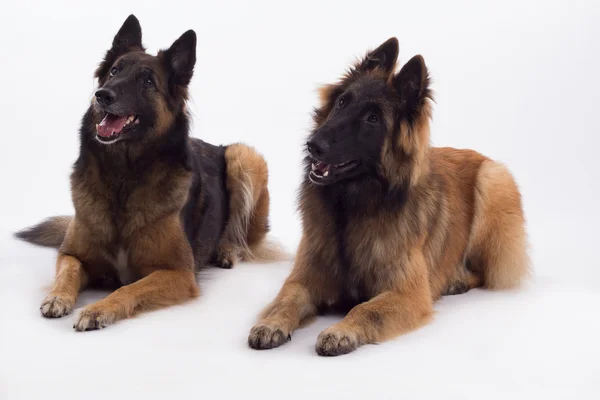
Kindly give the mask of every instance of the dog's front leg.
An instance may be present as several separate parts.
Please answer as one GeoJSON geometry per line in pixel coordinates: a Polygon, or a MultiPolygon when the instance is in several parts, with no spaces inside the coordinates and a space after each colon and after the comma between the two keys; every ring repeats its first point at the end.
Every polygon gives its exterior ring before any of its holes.
{"type": "Polygon", "coordinates": [[[61,253],[58,257],[56,263],[56,273],[55,282],[52,290],[44,300],[40,308],[42,315],[49,318],[56,318],[70,314],[77,299],[79,292],[87,283],[88,278],[87,274],[83,268],[80,260],[72,256],[61,253]]]}
{"type": "Polygon", "coordinates": [[[291,281],[288,280],[283,286],[275,299],[263,314],[263,318],[251,329],[248,339],[249,346],[255,349],[268,349],[279,347],[291,338],[291,333],[298,327],[302,320],[315,314],[315,308],[308,288],[302,283],[291,281]]]}
{"type": "Polygon", "coordinates": [[[293,270],[274,300],[262,313],[260,320],[251,330],[248,339],[249,346],[255,349],[269,349],[278,347],[287,342],[294,330],[298,328],[302,321],[315,315],[317,302],[328,293],[332,293],[331,282],[326,276],[319,275],[324,270],[316,267],[321,264],[315,251],[309,246],[310,242],[304,235],[299,246],[293,270]]]}
{"type": "Polygon", "coordinates": [[[127,318],[139,312],[163,307],[176,304],[198,296],[199,291],[195,278],[194,272],[187,270],[156,270],[138,281],[129,285],[121,287],[104,299],[83,309],[73,328],[78,331],[84,331],[102,328],[119,320],[127,318]]]}
{"type": "Polygon", "coordinates": [[[392,282],[390,288],[369,300],[354,307],[343,320],[322,332],[317,339],[316,350],[319,355],[330,356],[335,356],[349,353],[362,344],[375,343],[389,339],[416,328],[426,323],[433,313],[433,301],[430,290],[426,265],[422,255],[419,251],[417,254],[411,254],[410,261],[403,269],[405,273],[398,274],[399,278],[397,282],[392,282]]]}

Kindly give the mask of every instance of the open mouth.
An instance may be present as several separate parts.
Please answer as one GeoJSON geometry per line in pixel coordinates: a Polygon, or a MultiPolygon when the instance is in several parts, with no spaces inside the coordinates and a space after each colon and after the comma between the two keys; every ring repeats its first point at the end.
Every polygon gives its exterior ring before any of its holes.
{"type": "Polygon", "coordinates": [[[97,135],[96,137],[100,142],[108,144],[112,143],[118,140],[121,136],[123,134],[130,130],[139,123],[138,117],[134,115],[124,116],[120,116],[110,113],[106,113],[104,117],[100,123],[96,125],[97,135]]]}
{"type": "Polygon", "coordinates": [[[317,161],[313,161],[309,175],[310,180],[315,184],[324,185],[332,183],[345,176],[360,164],[358,160],[353,160],[338,164],[328,164],[317,161]]]}

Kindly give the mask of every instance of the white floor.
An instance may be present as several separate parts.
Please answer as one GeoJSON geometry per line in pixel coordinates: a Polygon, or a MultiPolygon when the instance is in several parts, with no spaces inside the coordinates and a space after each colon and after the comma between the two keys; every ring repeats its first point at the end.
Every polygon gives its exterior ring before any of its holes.
{"type": "MultiPolygon", "coordinates": [[[[2,243],[0,279],[0,399],[157,398],[260,398],[264,399],[327,398],[461,398],[556,398],[597,399],[600,392],[600,318],[600,293],[596,290],[554,284],[550,281],[537,282],[517,292],[495,293],[479,290],[443,299],[436,306],[437,314],[433,323],[420,330],[383,344],[365,346],[350,355],[334,358],[323,358],[316,355],[314,345],[319,332],[335,321],[336,317],[322,317],[294,334],[291,342],[278,349],[258,352],[247,347],[246,339],[256,314],[275,294],[290,269],[290,263],[266,265],[241,264],[232,270],[211,269],[202,280],[203,296],[192,303],[139,316],[98,331],[77,333],[71,328],[76,314],[57,320],[43,319],[38,309],[47,287],[52,281],[54,251],[37,248],[8,239],[2,243]]],[[[106,293],[85,293],[76,306],[81,307],[102,297],[106,293]]]]}

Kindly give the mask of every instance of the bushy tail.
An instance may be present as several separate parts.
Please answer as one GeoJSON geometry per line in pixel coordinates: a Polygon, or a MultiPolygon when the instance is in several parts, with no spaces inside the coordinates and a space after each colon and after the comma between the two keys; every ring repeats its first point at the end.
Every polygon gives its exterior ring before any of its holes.
{"type": "Polygon", "coordinates": [[[58,249],[61,245],[64,239],[68,227],[72,219],[72,216],[55,216],[47,219],[36,225],[24,229],[16,233],[15,232],[15,237],[30,243],[40,246],[54,248],[58,249]]]}
{"type": "Polygon", "coordinates": [[[284,261],[290,260],[292,257],[281,245],[272,240],[265,238],[260,242],[251,247],[242,251],[241,254],[241,260],[249,262],[266,263],[284,261]]]}
{"type": "Polygon", "coordinates": [[[269,230],[268,218],[269,214],[268,170],[266,162],[263,157],[252,148],[242,144],[234,144],[227,147],[225,154],[227,169],[227,185],[230,207],[229,221],[220,244],[220,252],[231,259],[240,258],[244,261],[259,262],[274,262],[286,260],[290,258],[283,248],[270,240],[266,237],[269,230]]]}
{"type": "Polygon", "coordinates": [[[513,176],[505,166],[495,161],[488,160],[482,163],[477,177],[475,197],[475,215],[471,235],[469,252],[476,255],[481,263],[485,287],[492,289],[506,289],[518,287],[523,282],[531,277],[531,261],[529,255],[529,245],[525,227],[525,218],[522,205],[521,195],[513,176]]]}

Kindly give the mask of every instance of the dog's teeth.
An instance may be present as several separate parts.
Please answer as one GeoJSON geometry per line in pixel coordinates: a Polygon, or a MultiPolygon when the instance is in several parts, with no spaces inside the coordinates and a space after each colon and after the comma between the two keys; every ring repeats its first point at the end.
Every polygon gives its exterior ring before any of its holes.
{"type": "Polygon", "coordinates": [[[314,171],[318,168],[317,167],[313,162],[312,167],[312,171],[314,171]]]}
{"type": "Polygon", "coordinates": [[[323,174],[324,178],[325,177],[329,175],[329,170],[326,170],[323,174]]]}

